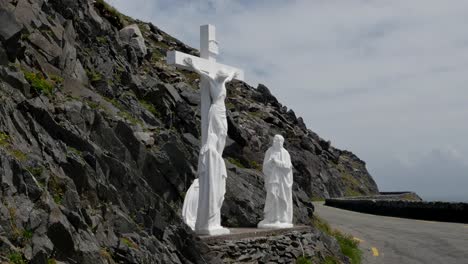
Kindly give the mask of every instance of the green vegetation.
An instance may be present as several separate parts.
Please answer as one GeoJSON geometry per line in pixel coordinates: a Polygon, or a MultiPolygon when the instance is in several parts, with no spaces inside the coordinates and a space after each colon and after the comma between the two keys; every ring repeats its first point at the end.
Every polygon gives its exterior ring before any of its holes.
{"type": "Polygon", "coordinates": [[[112,76],[112,78],[108,79],[107,82],[109,86],[113,86],[114,84],[118,84],[122,82],[122,74],[125,70],[122,66],[118,65],[117,65],[114,70],[112,76]]]}
{"type": "Polygon", "coordinates": [[[321,263],[324,264],[338,264],[343,263],[335,257],[330,256],[326,256],[323,262],[321,263]]]}
{"type": "Polygon", "coordinates": [[[9,137],[6,133],[2,132],[0,132],[0,145],[1,147],[5,147],[9,145],[9,137]]]}
{"type": "Polygon", "coordinates": [[[33,232],[30,230],[23,230],[22,235],[23,239],[27,241],[31,240],[33,235],[33,232]]]}
{"type": "Polygon", "coordinates": [[[89,100],[85,99],[85,100],[89,107],[93,109],[98,109],[103,107],[97,102],[96,102],[89,100]]]}
{"type": "Polygon", "coordinates": [[[411,193],[407,193],[403,195],[402,195],[401,199],[409,201],[413,201],[418,200],[416,196],[414,195],[416,194],[411,193]]]}
{"type": "Polygon", "coordinates": [[[265,114],[265,113],[259,110],[258,111],[248,112],[249,115],[255,118],[263,118],[265,114]]]}
{"type": "Polygon", "coordinates": [[[250,168],[260,171],[262,171],[262,166],[255,161],[253,160],[251,161],[250,162],[250,168]]]}
{"type": "MultiPolygon", "coordinates": [[[[312,220],[313,225],[318,229],[327,234],[334,237],[338,241],[342,253],[350,258],[352,264],[360,264],[362,260],[362,252],[359,248],[359,242],[349,235],[343,233],[338,230],[333,230],[329,224],[324,220],[318,217],[319,216],[314,216],[312,220]]],[[[329,264],[336,263],[341,263],[332,257],[329,257],[329,260],[325,259],[325,263],[329,264]]]]}
{"type": "Polygon", "coordinates": [[[139,125],[143,126],[143,125],[142,121],[136,118],[130,113],[129,113],[121,103],[116,100],[118,99],[113,99],[104,97],[104,99],[110,103],[118,109],[119,111],[118,115],[127,120],[132,124],[135,125],[139,124],[139,125]]]}
{"type": "Polygon", "coordinates": [[[102,75],[99,73],[93,70],[91,70],[87,69],[86,72],[88,77],[91,82],[95,82],[100,80],[102,79],[102,75]]]}
{"type": "Polygon", "coordinates": [[[11,155],[17,159],[17,160],[22,161],[23,161],[27,160],[27,155],[23,152],[19,150],[15,149],[10,149],[9,151],[11,155]]]}
{"type": "Polygon", "coordinates": [[[24,72],[24,75],[26,79],[30,84],[33,89],[38,93],[42,93],[48,96],[52,94],[54,87],[54,82],[46,79],[44,77],[41,73],[28,72],[24,72]]]}
{"type": "MultiPolygon", "coordinates": [[[[199,80],[200,78],[198,74],[197,73],[185,70],[181,70],[181,72],[185,77],[188,83],[191,83],[192,85],[196,84],[196,80],[199,80]]],[[[197,88],[199,87],[197,86],[193,86],[197,88]]]]}
{"type": "Polygon", "coordinates": [[[138,245],[136,243],[129,239],[125,237],[121,237],[121,242],[131,248],[138,248],[138,245]]]}
{"type": "Polygon", "coordinates": [[[81,156],[82,156],[82,152],[73,147],[69,146],[67,148],[69,152],[75,153],[76,155],[81,156]]]}
{"type": "Polygon", "coordinates": [[[107,19],[111,24],[119,29],[122,29],[125,25],[126,23],[123,15],[112,6],[108,4],[103,0],[96,0],[94,4],[97,9],[103,17],[107,19]]]}
{"type": "Polygon", "coordinates": [[[313,196],[311,199],[312,202],[320,202],[325,201],[325,198],[317,196],[313,196]]]}
{"type": "Polygon", "coordinates": [[[312,260],[310,258],[303,256],[301,256],[297,258],[295,263],[298,264],[313,264],[312,260]]]}
{"type": "Polygon", "coordinates": [[[337,169],[336,170],[341,174],[342,183],[344,184],[345,190],[344,196],[359,196],[363,194],[360,191],[359,193],[359,189],[360,185],[361,187],[361,182],[348,171],[342,163],[339,163],[333,166],[337,169]]]}
{"type": "Polygon", "coordinates": [[[97,42],[101,44],[107,44],[108,42],[108,41],[107,37],[103,36],[99,36],[97,37],[96,38],[97,42]]]}
{"type": "Polygon", "coordinates": [[[30,35],[30,33],[22,33],[20,38],[24,41],[28,39],[30,35]]]}
{"type": "Polygon", "coordinates": [[[12,232],[12,236],[13,240],[17,241],[18,240],[21,238],[22,232],[18,227],[15,220],[16,218],[16,208],[14,207],[8,207],[8,211],[10,216],[10,227],[12,232]]]}
{"type": "Polygon", "coordinates": [[[157,111],[157,110],[154,106],[154,105],[144,100],[139,100],[140,104],[144,107],[155,116],[159,118],[161,117],[161,113],[157,111]]]}
{"type": "Polygon", "coordinates": [[[0,130],[0,147],[4,148],[8,153],[19,161],[23,161],[27,160],[27,155],[23,152],[22,151],[15,148],[10,144],[10,139],[9,135],[4,132],[1,132],[0,130]]]}
{"type": "Polygon", "coordinates": [[[59,179],[55,176],[51,176],[49,179],[48,184],[49,190],[56,204],[62,204],[63,198],[65,191],[65,186],[64,188],[63,184],[59,183],[59,179]]]}
{"type": "Polygon", "coordinates": [[[230,157],[228,157],[227,160],[232,164],[240,168],[245,168],[245,166],[237,159],[230,157]]]}
{"type": "Polygon", "coordinates": [[[53,75],[50,75],[50,79],[57,85],[58,85],[62,84],[64,80],[61,76],[55,75],[51,74],[53,75]]]}
{"type": "Polygon", "coordinates": [[[35,166],[37,167],[28,167],[26,168],[32,175],[36,177],[36,178],[41,176],[43,171],[43,167],[39,166],[35,166]]]}
{"type": "Polygon", "coordinates": [[[57,264],[57,263],[56,259],[51,258],[47,260],[47,264],[57,264]]]}
{"type": "Polygon", "coordinates": [[[156,62],[164,60],[165,56],[165,54],[161,51],[158,49],[153,49],[152,51],[151,58],[151,62],[156,63],[156,62]]]}
{"type": "Polygon", "coordinates": [[[229,109],[235,109],[235,105],[231,102],[229,101],[227,102],[226,103],[226,107],[229,109]]]}
{"type": "Polygon", "coordinates": [[[14,264],[25,264],[27,263],[22,253],[18,252],[11,252],[8,256],[9,263],[14,264]]]}
{"type": "Polygon", "coordinates": [[[123,118],[124,118],[130,122],[131,124],[136,125],[138,124],[143,125],[142,121],[136,118],[128,112],[126,111],[121,110],[119,113],[119,115],[123,118]]]}

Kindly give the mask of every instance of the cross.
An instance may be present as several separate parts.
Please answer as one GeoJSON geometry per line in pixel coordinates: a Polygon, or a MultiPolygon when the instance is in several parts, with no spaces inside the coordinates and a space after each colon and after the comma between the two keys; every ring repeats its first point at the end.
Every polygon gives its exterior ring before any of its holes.
{"type": "MultiPolygon", "coordinates": [[[[224,69],[230,72],[238,72],[236,79],[243,81],[244,77],[243,71],[234,67],[221,64],[216,62],[216,57],[219,53],[218,44],[216,40],[215,29],[214,25],[202,25],[200,28],[200,57],[193,56],[188,54],[177,51],[168,51],[166,60],[168,64],[173,65],[179,68],[190,70],[187,66],[184,61],[187,58],[191,58],[194,64],[195,64],[203,71],[209,74],[211,73],[215,73],[220,69],[224,69]]],[[[209,82],[202,77],[200,84],[201,94],[201,116],[202,118],[201,122],[202,146],[206,143],[208,126],[208,121],[207,119],[209,108],[211,104],[211,100],[209,92],[209,82]]]]}

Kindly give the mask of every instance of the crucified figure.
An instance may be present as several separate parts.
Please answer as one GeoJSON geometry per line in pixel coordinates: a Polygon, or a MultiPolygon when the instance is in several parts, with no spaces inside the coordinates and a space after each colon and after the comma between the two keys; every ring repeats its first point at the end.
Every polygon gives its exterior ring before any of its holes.
{"type": "Polygon", "coordinates": [[[208,129],[207,134],[214,133],[218,139],[216,144],[216,148],[219,154],[222,155],[225,145],[228,129],[225,103],[226,93],[226,89],[225,84],[230,81],[239,74],[236,72],[228,72],[223,69],[219,69],[213,76],[201,70],[190,58],[185,58],[184,63],[203,78],[205,78],[209,83],[209,89],[211,102],[208,114],[208,129]]]}

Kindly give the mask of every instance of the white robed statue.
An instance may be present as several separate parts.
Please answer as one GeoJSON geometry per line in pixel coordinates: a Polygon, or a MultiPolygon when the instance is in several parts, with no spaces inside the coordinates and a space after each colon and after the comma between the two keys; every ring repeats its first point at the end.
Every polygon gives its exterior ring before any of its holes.
{"type": "Polygon", "coordinates": [[[198,171],[199,181],[195,180],[185,196],[183,210],[183,220],[193,229],[194,222],[196,233],[211,235],[228,234],[229,230],[221,226],[220,211],[224,200],[225,188],[226,169],[222,156],[224,150],[228,129],[225,102],[224,103],[227,94],[225,84],[233,79],[243,80],[243,71],[234,67],[218,63],[215,59],[219,53],[218,44],[215,37],[215,27],[211,25],[202,25],[200,29],[200,57],[195,56],[177,51],[168,51],[167,56],[168,64],[198,73],[201,77],[200,87],[201,135],[202,148],[199,158],[198,171]]]}
{"type": "Polygon", "coordinates": [[[202,148],[200,152],[198,168],[199,178],[199,199],[198,204],[204,206],[198,208],[196,221],[195,224],[195,231],[199,234],[215,235],[216,234],[225,234],[229,233],[229,230],[221,226],[221,209],[224,199],[227,173],[224,161],[222,157],[218,152],[216,148],[216,144],[218,140],[217,136],[213,133],[208,134],[207,142],[202,148]]]}
{"type": "Polygon", "coordinates": [[[197,212],[199,195],[199,179],[195,179],[188,190],[185,196],[185,198],[182,210],[182,217],[185,223],[193,230],[195,230],[195,224],[197,216],[197,212]]]}
{"type": "Polygon", "coordinates": [[[229,73],[221,69],[213,75],[204,72],[189,58],[183,61],[190,68],[201,76],[205,81],[209,82],[209,92],[210,106],[207,115],[208,124],[206,133],[208,134],[206,142],[202,147],[199,156],[198,170],[199,180],[193,182],[184,200],[183,213],[183,221],[195,230],[197,234],[210,235],[228,234],[229,230],[221,226],[221,207],[224,200],[225,188],[225,179],[227,176],[225,165],[222,155],[224,149],[228,131],[226,109],[225,105],[226,91],[225,84],[229,81],[236,77],[237,73],[233,72],[229,73]],[[195,229],[193,227],[194,215],[196,215],[195,220],[195,229]],[[195,184],[199,185],[197,190],[195,184]]]}
{"type": "Polygon", "coordinates": [[[263,164],[263,172],[265,176],[265,188],[267,193],[264,210],[264,218],[258,225],[259,228],[284,228],[293,227],[292,221],[293,217],[292,189],[293,179],[291,158],[287,150],[283,148],[284,138],[280,135],[274,135],[273,144],[266,152],[263,164]]]}

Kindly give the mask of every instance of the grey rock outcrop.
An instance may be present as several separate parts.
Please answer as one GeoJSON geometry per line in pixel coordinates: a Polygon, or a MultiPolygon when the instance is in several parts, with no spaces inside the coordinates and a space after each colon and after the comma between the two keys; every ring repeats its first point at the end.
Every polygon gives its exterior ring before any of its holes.
{"type": "Polygon", "coordinates": [[[127,26],[119,31],[120,40],[124,43],[128,45],[135,51],[139,57],[144,57],[147,53],[147,48],[145,44],[145,41],[139,28],[137,24],[133,24],[128,26],[127,26]]]}
{"type": "MultiPolygon", "coordinates": [[[[46,263],[52,259],[66,263],[210,263],[207,245],[197,239],[179,217],[184,195],[196,175],[200,133],[198,77],[185,71],[179,71],[164,62],[165,53],[171,48],[195,55],[199,53],[152,25],[119,14],[101,1],[73,0],[26,1],[0,0],[0,19],[2,23],[0,46],[0,257],[15,253],[31,263],[46,263]]],[[[365,195],[374,194],[378,191],[363,162],[350,152],[338,150],[306,127],[301,118],[281,104],[264,86],[255,88],[238,81],[229,84],[227,101],[229,134],[225,157],[229,172],[226,200],[222,210],[224,225],[254,227],[261,218],[264,197],[263,182],[260,166],[271,136],[278,133],[286,137],[286,147],[291,153],[295,178],[294,191],[295,219],[296,223],[309,223],[313,210],[311,199],[317,197],[336,197],[358,193],[365,195]]]]}

